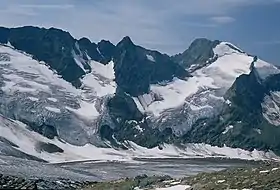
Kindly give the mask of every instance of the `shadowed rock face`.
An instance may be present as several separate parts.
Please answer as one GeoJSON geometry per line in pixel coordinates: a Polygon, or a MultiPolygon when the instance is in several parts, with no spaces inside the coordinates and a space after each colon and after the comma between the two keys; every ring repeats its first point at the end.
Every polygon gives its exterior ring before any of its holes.
{"type": "Polygon", "coordinates": [[[175,55],[171,57],[173,61],[178,63],[183,67],[187,69],[189,69],[193,64],[193,68],[191,70],[191,71],[202,67],[206,65],[208,60],[214,56],[213,48],[221,42],[217,40],[213,41],[203,38],[198,38],[200,39],[195,39],[191,44],[189,48],[182,53],[175,55]]]}
{"type": "Polygon", "coordinates": [[[181,78],[185,78],[191,76],[182,67],[172,61],[169,56],[160,53],[155,51],[148,50],[134,44],[129,37],[125,37],[117,44],[116,49],[116,53],[114,57],[116,80],[119,87],[124,91],[132,96],[136,96],[141,95],[148,92],[150,84],[155,84],[164,81],[169,81],[176,77],[181,78]]]}

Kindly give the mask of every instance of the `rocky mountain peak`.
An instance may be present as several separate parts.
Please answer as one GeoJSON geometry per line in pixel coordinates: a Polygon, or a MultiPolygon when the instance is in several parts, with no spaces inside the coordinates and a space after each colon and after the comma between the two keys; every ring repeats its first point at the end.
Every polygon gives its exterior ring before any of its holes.
{"type": "Polygon", "coordinates": [[[117,46],[119,49],[126,48],[131,48],[135,46],[135,45],[129,36],[125,36],[117,45],[117,46]]]}
{"type": "Polygon", "coordinates": [[[102,58],[100,62],[106,64],[112,60],[115,53],[116,49],[115,45],[110,42],[111,41],[105,40],[101,40],[97,45],[97,49],[100,54],[102,58]]]}
{"type": "Polygon", "coordinates": [[[198,68],[203,67],[208,60],[214,57],[214,55],[213,48],[221,42],[217,40],[212,41],[208,39],[204,38],[198,38],[193,41],[187,50],[186,50],[182,53],[172,56],[172,59],[183,67],[187,69],[188,69],[192,66],[196,68],[198,68]]]}

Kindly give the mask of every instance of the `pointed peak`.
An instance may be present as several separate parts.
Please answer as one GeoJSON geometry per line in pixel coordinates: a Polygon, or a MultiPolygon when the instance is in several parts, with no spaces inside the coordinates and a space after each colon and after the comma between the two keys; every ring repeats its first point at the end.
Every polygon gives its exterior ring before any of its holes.
{"type": "Polygon", "coordinates": [[[190,47],[197,46],[210,45],[210,44],[214,47],[220,43],[222,42],[218,40],[212,40],[205,38],[197,38],[191,43],[190,47]]]}
{"type": "Polygon", "coordinates": [[[99,43],[98,41],[98,46],[106,45],[113,46],[115,45],[113,44],[108,40],[106,40],[102,39],[99,43]]]}
{"type": "Polygon", "coordinates": [[[133,43],[130,37],[129,36],[125,36],[122,40],[122,41],[126,41],[132,43],[133,43]]]}
{"type": "Polygon", "coordinates": [[[134,44],[129,36],[125,36],[118,44],[117,46],[134,46],[134,44]]]}
{"type": "Polygon", "coordinates": [[[84,37],[83,37],[79,39],[78,42],[80,44],[88,45],[92,43],[88,38],[84,37]]]}

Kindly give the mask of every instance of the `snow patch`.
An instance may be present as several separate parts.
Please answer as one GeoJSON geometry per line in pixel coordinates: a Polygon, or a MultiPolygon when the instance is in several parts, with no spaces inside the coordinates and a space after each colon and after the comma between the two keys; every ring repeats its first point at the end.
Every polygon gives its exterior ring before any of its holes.
{"type": "Polygon", "coordinates": [[[141,133],[145,130],[138,125],[136,125],[135,128],[136,129],[141,133]]]}
{"type": "Polygon", "coordinates": [[[59,101],[55,98],[46,98],[49,100],[53,102],[56,102],[59,101]]]}
{"type": "Polygon", "coordinates": [[[149,94],[145,94],[138,96],[138,99],[140,103],[144,109],[145,110],[147,110],[147,108],[150,104],[154,102],[155,98],[154,99],[154,95],[152,92],[149,94]]]}
{"type": "Polygon", "coordinates": [[[91,61],[91,65],[93,73],[96,74],[100,75],[107,78],[108,79],[114,80],[115,78],[114,67],[114,63],[115,62],[111,61],[107,64],[106,65],[95,61],[91,61]]]}
{"type": "Polygon", "coordinates": [[[153,56],[148,54],[146,56],[148,60],[152,61],[150,62],[155,62],[155,60],[153,56]]]}
{"type": "Polygon", "coordinates": [[[191,188],[191,186],[187,185],[176,185],[174,186],[162,188],[156,188],[156,190],[185,190],[191,188]]]}
{"type": "Polygon", "coordinates": [[[262,133],[260,129],[254,129],[257,133],[261,135],[262,133]]]}
{"type": "Polygon", "coordinates": [[[34,97],[28,97],[28,99],[32,100],[30,101],[38,102],[40,100],[38,98],[34,97]]]}
{"type": "Polygon", "coordinates": [[[265,173],[269,173],[271,171],[269,170],[264,170],[259,172],[260,174],[265,173]]]}
{"type": "Polygon", "coordinates": [[[230,130],[234,128],[234,126],[230,125],[229,126],[228,125],[222,133],[223,134],[225,134],[230,130]]]}
{"type": "Polygon", "coordinates": [[[99,97],[102,97],[106,95],[113,94],[115,93],[117,85],[116,84],[114,80],[115,79],[114,70],[114,65],[113,61],[112,61],[105,65],[101,63],[95,61],[91,61],[91,64],[92,72],[88,74],[82,79],[82,83],[84,84],[84,89],[88,89],[90,94],[94,94],[99,97]]]}
{"type": "Polygon", "coordinates": [[[211,109],[214,107],[208,105],[202,106],[198,106],[191,104],[190,107],[193,111],[197,111],[203,109],[208,109],[206,108],[211,109]]]}
{"type": "Polygon", "coordinates": [[[72,55],[77,65],[86,73],[86,71],[84,67],[85,61],[83,58],[83,56],[80,50],[78,42],[76,42],[75,45],[75,47],[79,54],[79,56],[75,51],[75,50],[72,50],[72,55]]]}
{"type": "Polygon", "coordinates": [[[138,97],[132,97],[132,98],[134,101],[136,105],[138,110],[142,113],[145,113],[145,109],[142,105],[138,97]]]}
{"type": "Polygon", "coordinates": [[[181,183],[181,181],[174,181],[169,184],[173,185],[177,185],[181,183]]]}
{"type": "Polygon", "coordinates": [[[65,107],[70,111],[71,111],[81,117],[85,119],[91,119],[89,120],[95,119],[98,115],[99,117],[99,113],[95,107],[95,105],[96,104],[83,101],[80,101],[80,108],[76,109],[69,107],[65,107]]]}
{"type": "Polygon", "coordinates": [[[229,105],[231,105],[231,101],[230,100],[226,100],[226,104],[229,105]]]}
{"type": "Polygon", "coordinates": [[[48,111],[57,113],[61,113],[61,110],[57,108],[46,106],[48,107],[45,107],[48,111]]]}

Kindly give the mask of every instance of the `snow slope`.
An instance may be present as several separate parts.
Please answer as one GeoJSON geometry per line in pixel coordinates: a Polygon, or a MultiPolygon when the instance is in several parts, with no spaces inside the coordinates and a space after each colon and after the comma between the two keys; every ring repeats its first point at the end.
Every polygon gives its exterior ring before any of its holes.
{"type": "Polygon", "coordinates": [[[105,96],[109,94],[114,94],[116,90],[116,84],[114,80],[115,79],[114,70],[114,65],[113,61],[109,62],[106,66],[100,63],[95,61],[91,61],[91,65],[92,71],[91,73],[86,75],[82,80],[82,81],[84,85],[84,89],[89,89],[92,94],[94,94],[99,97],[105,96]]]}
{"type": "Polygon", "coordinates": [[[250,66],[253,60],[253,57],[234,49],[229,46],[227,42],[222,42],[213,49],[214,53],[218,58],[215,62],[205,67],[190,73],[194,76],[184,80],[183,80],[174,77],[173,81],[166,84],[159,84],[151,85],[149,95],[145,94],[134,99],[140,111],[142,110],[155,116],[160,116],[162,112],[169,109],[178,107],[186,103],[191,103],[186,99],[197,94],[200,94],[207,91],[216,91],[221,90],[224,92],[232,85],[236,78],[242,74],[248,74],[250,71],[250,66]],[[151,98],[153,101],[153,94],[157,94],[162,100],[156,101],[151,102],[151,98]]]}
{"type": "Polygon", "coordinates": [[[16,50],[12,47],[4,45],[0,45],[0,76],[1,80],[0,89],[1,93],[0,108],[0,112],[6,116],[11,118],[16,117],[35,123],[39,125],[46,121],[50,121],[56,128],[61,137],[70,143],[81,144],[88,143],[95,132],[97,127],[95,123],[102,114],[102,104],[100,103],[107,95],[114,94],[116,87],[114,79],[113,61],[105,66],[97,62],[91,61],[92,72],[85,75],[82,81],[83,85],[83,89],[77,89],[54,72],[43,62],[39,62],[35,60],[29,55],[23,52],[16,50]],[[52,121],[56,121],[54,124],[52,121]]]}
{"type": "Polygon", "coordinates": [[[280,72],[280,70],[276,67],[275,66],[264,61],[258,59],[255,63],[254,61],[254,66],[256,69],[258,74],[261,79],[264,79],[271,75],[275,74],[279,74],[280,72]]]}

